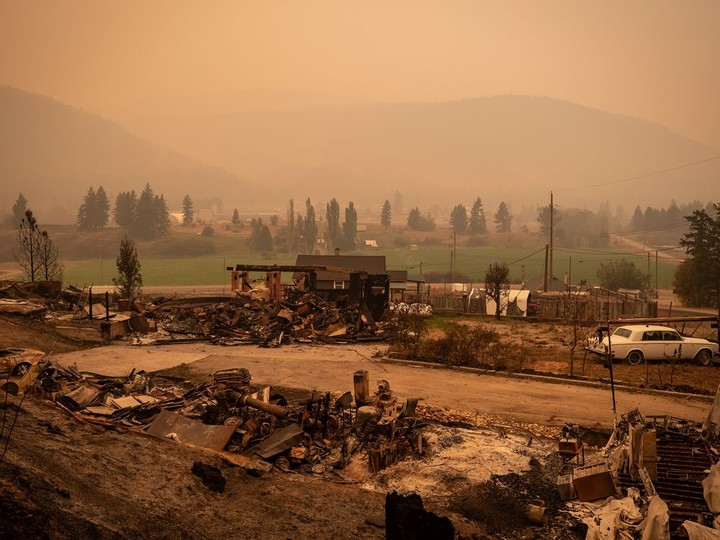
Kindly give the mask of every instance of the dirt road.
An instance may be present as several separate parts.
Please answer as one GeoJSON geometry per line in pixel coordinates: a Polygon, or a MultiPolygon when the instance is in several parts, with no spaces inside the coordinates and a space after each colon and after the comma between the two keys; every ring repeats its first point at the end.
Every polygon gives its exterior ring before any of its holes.
{"type": "MultiPolygon", "coordinates": [[[[195,373],[209,374],[216,370],[232,367],[249,368],[254,383],[324,390],[351,390],[354,370],[368,370],[371,380],[386,379],[399,397],[420,397],[431,405],[481,413],[494,414],[540,424],[555,425],[571,422],[587,426],[612,424],[611,395],[609,389],[525,380],[496,375],[482,375],[451,370],[384,363],[372,356],[385,348],[375,345],[339,346],[286,346],[275,349],[251,347],[225,347],[200,344],[159,347],[142,347],[119,345],[56,355],[56,359],[67,365],[75,363],[79,369],[111,375],[125,375],[134,368],[153,371],[185,364],[195,373]]],[[[616,391],[618,414],[638,407],[644,415],[665,414],[695,420],[703,420],[709,411],[710,402],[622,391],[616,391]]]]}

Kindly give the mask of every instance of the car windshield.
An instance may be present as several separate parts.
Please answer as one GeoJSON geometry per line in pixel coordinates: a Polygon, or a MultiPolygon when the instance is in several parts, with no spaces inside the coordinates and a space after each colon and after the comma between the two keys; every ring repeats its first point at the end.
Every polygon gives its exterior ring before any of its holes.
{"type": "Polygon", "coordinates": [[[631,333],[630,329],[624,328],[617,328],[613,334],[613,336],[617,336],[621,337],[626,338],[630,337],[631,333]]]}

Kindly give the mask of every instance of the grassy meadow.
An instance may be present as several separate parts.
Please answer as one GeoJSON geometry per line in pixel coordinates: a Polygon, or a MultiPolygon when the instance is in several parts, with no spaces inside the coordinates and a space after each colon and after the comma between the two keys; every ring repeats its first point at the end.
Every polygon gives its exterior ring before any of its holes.
{"type": "MultiPolygon", "coordinates": [[[[201,236],[202,226],[175,227],[167,237],[151,241],[137,241],[144,284],[150,286],[173,285],[224,285],[229,283],[229,276],[224,267],[238,264],[294,264],[295,257],[276,249],[275,253],[263,254],[252,251],[247,245],[251,227],[231,228],[226,225],[216,225],[213,236],[201,236]]],[[[449,273],[453,242],[452,231],[447,227],[425,233],[409,231],[404,227],[392,227],[388,230],[372,223],[367,230],[359,233],[359,245],[364,245],[365,240],[376,240],[378,248],[364,248],[348,254],[386,255],[388,269],[407,269],[411,277],[432,272],[449,273]]],[[[456,271],[467,276],[474,282],[481,282],[489,264],[504,261],[510,265],[512,281],[518,282],[544,275],[545,242],[535,234],[512,233],[508,235],[488,235],[471,245],[468,236],[457,236],[456,271]]],[[[111,285],[116,272],[115,262],[123,232],[116,228],[82,233],[69,226],[48,229],[59,250],[65,266],[64,283],[76,285],[111,285]]],[[[606,248],[569,249],[558,247],[554,254],[554,275],[561,279],[569,273],[574,284],[584,280],[596,284],[599,265],[621,257],[631,261],[644,273],[648,272],[648,254],[626,246],[612,245],[606,248]]],[[[14,231],[3,231],[0,235],[0,261],[5,269],[12,267],[12,250],[15,240],[14,231]]],[[[658,266],[658,287],[670,288],[677,263],[660,260],[658,266]]],[[[649,269],[654,281],[655,259],[652,251],[649,269]]],[[[271,227],[273,238],[283,234],[280,228],[271,227]]]]}

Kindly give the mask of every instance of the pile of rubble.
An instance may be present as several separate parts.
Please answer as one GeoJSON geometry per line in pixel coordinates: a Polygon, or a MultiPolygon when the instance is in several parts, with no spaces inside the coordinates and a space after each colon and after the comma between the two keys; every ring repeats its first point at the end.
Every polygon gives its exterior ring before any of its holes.
{"type": "Polygon", "coordinates": [[[146,316],[157,321],[161,333],[137,341],[141,344],[202,340],[224,345],[255,344],[266,346],[278,346],[284,343],[298,342],[305,343],[318,341],[329,343],[384,340],[389,336],[382,323],[377,323],[357,306],[334,307],[318,296],[310,293],[290,295],[286,300],[275,302],[245,294],[232,299],[224,298],[160,300],[148,309],[146,316]]]}
{"type": "Polygon", "coordinates": [[[249,370],[236,368],[215,372],[210,380],[188,389],[154,384],[148,373],[134,371],[126,377],[110,377],[84,372],[50,362],[39,373],[37,384],[47,399],[51,399],[81,421],[110,428],[126,427],[215,451],[234,463],[255,470],[268,470],[272,464],[282,470],[296,469],[321,474],[345,468],[353,457],[360,454],[366,457],[369,470],[375,472],[393,464],[409,454],[420,455],[423,451],[423,423],[415,415],[417,399],[411,398],[400,405],[386,380],[378,381],[377,391],[370,395],[368,374],[365,370],[354,374],[354,396],[350,391],[336,394],[315,392],[294,405],[270,388],[252,385],[249,370]]]}
{"type": "Polygon", "coordinates": [[[567,426],[559,445],[560,455],[567,461],[557,481],[561,499],[578,502],[570,505],[588,526],[587,539],[624,538],[669,539],[671,534],[693,539],[720,539],[720,474],[718,436],[718,424],[711,419],[720,416],[720,389],[708,421],[702,424],[668,416],[642,416],[638,410],[627,413],[618,422],[606,446],[585,463],[585,449],[581,436],[572,426],[567,426]],[[584,504],[596,500],[605,501],[599,506],[584,504]]]}

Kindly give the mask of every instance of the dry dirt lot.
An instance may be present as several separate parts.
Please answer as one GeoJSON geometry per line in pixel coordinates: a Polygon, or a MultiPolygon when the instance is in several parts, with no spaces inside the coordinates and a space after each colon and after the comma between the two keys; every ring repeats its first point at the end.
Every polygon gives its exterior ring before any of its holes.
{"type": "MultiPolygon", "coordinates": [[[[461,427],[432,423],[426,435],[428,455],[402,463],[371,476],[361,458],[340,474],[319,476],[274,470],[256,477],[201,450],[119,428],[111,431],[78,421],[52,404],[31,396],[21,405],[13,398],[2,409],[6,419],[0,452],[7,443],[7,451],[0,464],[0,537],[75,538],[383,538],[384,496],[389,489],[421,492],[428,508],[451,518],[464,538],[485,538],[485,526],[466,520],[451,503],[455,494],[479,489],[491,476],[518,473],[520,478],[530,477],[535,463],[552,464],[559,424],[569,421],[589,426],[612,424],[611,401],[608,389],[579,386],[381,362],[384,345],[342,346],[285,346],[274,350],[251,347],[221,347],[202,344],[159,347],[140,347],[122,343],[110,347],[81,349],[48,333],[42,325],[0,319],[0,344],[54,350],[56,361],[90,371],[126,376],[133,368],[155,371],[173,368],[173,374],[200,381],[219,368],[246,367],[256,383],[294,389],[349,390],[354,370],[367,369],[373,379],[387,379],[398,397],[420,396],[423,412],[429,418],[449,418],[461,427]],[[219,467],[228,482],[225,493],[212,493],[190,471],[197,459],[219,467]],[[14,422],[9,443],[6,435],[14,422]],[[534,434],[528,447],[528,434],[534,434]]],[[[669,414],[701,421],[708,412],[709,401],[620,390],[617,394],[619,412],[638,407],[644,414],[669,414]]],[[[556,515],[546,528],[522,528],[502,534],[506,538],[581,538],[568,516],[556,515]]]]}

